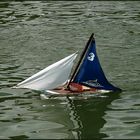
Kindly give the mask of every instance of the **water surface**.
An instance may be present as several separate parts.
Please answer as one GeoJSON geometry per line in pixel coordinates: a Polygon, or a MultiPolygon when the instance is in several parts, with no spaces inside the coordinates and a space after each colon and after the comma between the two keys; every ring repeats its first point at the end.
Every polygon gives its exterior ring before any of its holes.
{"type": "Polygon", "coordinates": [[[120,138],[133,139],[140,138],[140,97],[139,93],[140,89],[139,85],[140,81],[139,75],[140,75],[140,48],[140,2],[136,1],[132,2],[128,1],[100,1],[93,2],[75,1],[51,1],[47,2],[41,1],[29,1],[15,2],[10,2],[0,2],[0,111],[0,138],[44,138],[48,139],[53,138],[63,139],[92,138],[105,138],[109,139],[120,138]],[[86,97],[62,97],[50,98],[45,100],[40,97],[39,93],[30,90],[16,89],[11,89],[11,87],[54,62],[78,50],[79,54],[83,49],[92,31],[95,33],[97,48],[97,52],[103,69],[109,81],[119,87],[123,89],[123,92],[118,94],[107,94],[102,96],[86,97]]]}

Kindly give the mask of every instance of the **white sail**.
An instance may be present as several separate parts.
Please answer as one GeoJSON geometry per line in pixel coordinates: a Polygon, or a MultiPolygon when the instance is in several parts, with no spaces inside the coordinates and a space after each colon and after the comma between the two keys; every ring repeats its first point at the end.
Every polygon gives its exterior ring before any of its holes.
{"type": "Polygon", "coordinates": [[[16,88],[27,88],[37,90],[48,90],[53,89],[64,84],[68,79],[71,72],[72,67],[75,59],[77,55],[77,53],[73,53],[75,54],[72,54],[51,65],[47,67],[39,72],[28,78],[22,82],[18,84],[17,84],[16,88]]]}

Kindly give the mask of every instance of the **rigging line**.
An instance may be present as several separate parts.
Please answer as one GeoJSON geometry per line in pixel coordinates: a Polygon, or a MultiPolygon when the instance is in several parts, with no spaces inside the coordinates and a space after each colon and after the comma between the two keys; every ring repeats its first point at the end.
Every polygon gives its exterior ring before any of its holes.
{"type": "MultiPolygon", "coordinates": [[[[95,6],[93,4],[96,2],[92,1],[91,1],[89,5],[88,3],[87,9],[86,7],[85,13],[87,17],[90,17],[92,14],[92,12],[94,16],[94,11],[93,13],[92,8],[95,6]]],[[[87,23],[91,28],[93,24],[93,20],[90,20],[90,18],[86,18],[89,19],[87,21],[87,23]]]]}

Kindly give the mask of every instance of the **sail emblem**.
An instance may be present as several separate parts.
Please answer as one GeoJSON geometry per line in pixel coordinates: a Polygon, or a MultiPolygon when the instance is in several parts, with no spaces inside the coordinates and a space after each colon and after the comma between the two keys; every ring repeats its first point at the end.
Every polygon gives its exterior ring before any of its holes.
{"type": "Polygon", "coordinates": [[[89,53],[88,57],[87,57],[89,61],[93,61],[95,57],[95,54],[91,52],[92,53],[89,53]]]}
{"type": "Polygon", "coordinates": [[[89,80],[81,83],[91,86],[96,87],[104,87],[96,80],[98,79],[94,80],[89,80]]]}

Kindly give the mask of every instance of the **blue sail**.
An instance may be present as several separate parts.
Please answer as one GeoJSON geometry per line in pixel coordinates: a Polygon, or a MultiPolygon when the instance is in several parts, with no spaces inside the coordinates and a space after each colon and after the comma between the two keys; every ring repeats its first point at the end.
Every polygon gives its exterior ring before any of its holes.
{"type": "Polygon", "coordinates": [[[81,64],[73,80],[73,82],[77,83],[93,88],[107,90],[115,91],[119,91],[122,90],[118,88],[109,83],[109,82],[106,78],[104,73],[102,69],[96,52],[96,46],[95,39],[93,38],[91,38],[88,48],[86,51],[85,55],[81,64]]]}

